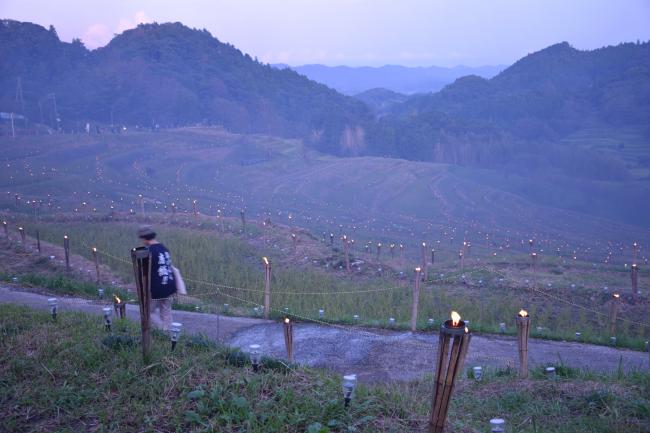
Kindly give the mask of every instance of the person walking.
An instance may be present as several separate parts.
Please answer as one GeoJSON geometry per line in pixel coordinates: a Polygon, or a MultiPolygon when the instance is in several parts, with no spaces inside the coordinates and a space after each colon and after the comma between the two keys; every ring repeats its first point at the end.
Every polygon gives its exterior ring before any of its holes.
{"type": "Polygon", "coordinates": [[[139,228],[137,234],[139,238],[150,253],[151,261],[151,273],[150,277],[151,285],[150,320],[157,327],[165,331],[169,330],[172,322],[172,296],[177,292],[175,279],[171,261],[171,256],[169,250],[161,243],[156,240],[156,234],[151,226],[146,225],[139,228]],[[154,313],[158,310],[158,316],[154,313]]]}

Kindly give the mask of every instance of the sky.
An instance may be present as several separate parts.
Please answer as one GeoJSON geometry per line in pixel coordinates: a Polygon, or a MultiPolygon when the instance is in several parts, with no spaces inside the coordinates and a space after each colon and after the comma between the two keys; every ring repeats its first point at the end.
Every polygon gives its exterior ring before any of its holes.
{"type": "Polygon", "coordinates": [[[45,26],[54,25],[61,39],[68,41],[77,36],[91,49],[108,43],[113,36],[140,23],[179,21],[191,27],[207,29],[216,37],[265,62],[298,65],[316,63],[331,65],[372,66],[395,64],[408,66],[507,65],[528,54],[563,40],[580,49],[592,49],[625,41],[650,40],[650,0],[290,0],[0,0],[0,17],[33,22],[45,26]]]}

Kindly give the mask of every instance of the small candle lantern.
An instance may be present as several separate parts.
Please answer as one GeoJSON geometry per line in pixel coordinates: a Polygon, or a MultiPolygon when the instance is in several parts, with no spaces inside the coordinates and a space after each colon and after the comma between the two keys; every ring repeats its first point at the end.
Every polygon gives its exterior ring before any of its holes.
{"type": "Polygon", "coordinates": [[[505,431],[505,421],[499,418],[495,418],[490,420],[490,433],[504,433],[505,431]]]}
{"type": "Polygon", "coordinates": [[[480,381],[482,378],[482,367],[480,366],[475,366],[474,368],[473,366],[473,371],[475,380],[480,381]]]}
{"type": "Polygon", "coordinates": [[[114,297],[114,308],[116,316],[120,315],[119,316],[120,319],[124,319],[126,315],[126,303],[120,299],[117,295],[113,295],[114,297]]]}
{"type": "Polygon", "coordinates": [[[506,331],[506,323],[502,322],[499,325],[499,329],[500,333],[505,333],[506,331]]]}
{"type": "Polygon", "coordinates": [[[580,341],[581,339],[581,332],[576,332],[575,335],[576,341],[580,341]]]}
{"type": "Polygon", "coordinates": [[[323,309],[319,309],[318,312],[319,319],[323,319],[324,318],[325,310],[323,309]]]}
{"type": "Polygon", "coordinates": [[[228,313],[229,311],[229,305],[228,303],[224,303],[223,306],[223,313],[228,313]]]}
{"type": "Polygon", "coordinates": [[[526,310],[521,309],[516,318],[518,348],[519,352],[520,366],[519,372],[520,376],[524,378],[528,376],[528,367],[527,363],[528,357],[528,345],[530,322],[530,318],[526,310]]]}
{"type": "Polygon", "coordinates": [[[546,377],[551,379],[556,377],[556,372],[555,367],[548,367],[545,369],[545,373],[546,377]]]}
{"type": "Polygon", "coordinates": [[[394,327],[395,325],[395,318],[391,317],[390,317],[388,321],[388,323],[390,327],[394,327]]]}
{"type": "Polygon", "coordinates": [[[58,302],[56,298],[49,298],[48,300],[48,304],[50,308],[50,312],[53,319],[54,320],[56,320],[57,316],[57,308],[58,302]]]}
{"type": "Polygon", "coordinates": [[[617,338],[613,336],[611,338],[610,336],[610,341],[611,345],[615,347],[617,342],[617,338]]]}
{"type": "Polygon", "coordinates": [[[447,415],[449,404],[458,372],[462,369],[469,345],[471,336],[468,328],[457,312],[452,311],[450,320],[445,321],[442,325],[440,331],[437,360],[436,377],[428,429],[428,433],[442,433],[447,415]]]}
{"type": "Polygon", "coordinates": [[[111,315],[111,308],[108,306],[102,308],[105,326],[106,331],[109,332],[111,331],[112,320],[111,315]]]}
{"type": "Polygon", "coordinates": [[[252,344],[250,345],[249,346],[249,353],[251,362],[253,369],[254,372],[258,372],[260,368],[261,356],[260,344],[252,344]]]}
{"type": "Polygon", "coordinates": [[[25,232],[23,227],[19,227],[18,229],[21,239],[21,241],[24,245],[25,241],[25,232]]]}
{"type": "Polygon", "coordinates": [[[428,326],[432,328],[434,326],[435,322],[433,318],[429,318],[427,321],[428,326]]]}
{"type": "Polygon", "coordinates": [[[103,299],[104,297],[104,289],[102,288],[98,288],[98,293],[99,299],[103,299]]]}
{"type": "Polygon", "coordinates": [[[358,323],[359,321],[359,315],[357,314],[356,313],[353,317],[353,319],[354,323],[358,323]]]}
{"type": "Polygon", "coordinates": [[[348,407],[351,400],[354,394],[356,388],[357,380],[356,374],[350,374],[343,376],[342,389],[343,389],[344,403],[345,407],[348,407]]]}
{"type": "Polygon", "coordinates": [[[182,328],[182,323],[177,322],[173,322],[171,325],[170,332],[171,346],[171,350],[174,351],[180,336],[182,328]]]}
{"type": "Polygon", "coordinates": [[[293,361],[293,324],[290,318],[286,317],[283,322],[284,326],[284,333],[285,345],[287,353],[287,358],[290,363],[294,362],[293,361]]]}

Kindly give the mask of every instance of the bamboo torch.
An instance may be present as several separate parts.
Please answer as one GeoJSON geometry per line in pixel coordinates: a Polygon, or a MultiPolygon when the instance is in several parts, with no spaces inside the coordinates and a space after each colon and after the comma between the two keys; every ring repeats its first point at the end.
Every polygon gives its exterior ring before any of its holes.
{"type": "Polygon", "coordinates": [[[610,307],[610,336],[615,336],[615,331],[618,312],[620,308],[620,294],[615,293],[612,295],[612,299],[610,307]]]}
{"type": "Polygon", "coordinates": [[[38,230],[36,230],[37,249],[37,250],[39,254],[42,252],[41,248],[40,235],[40,231],[38,230]]]}
{"type": "Polygon", "coordinates": [[[457,375],[462,369],[471,338],[471,334],[458,313],[452,311],[450,320],[445,321],[442,325],[440,331],[435,384],[432,403],[432,408],[429,420],[428,433],[443,433],[449,405],[457,375]]]}
{"type": "Polygon", "coordinates": [[[97,249],[98,248],[94,247],[92,249],[92,254],[95,267],[96,271],[96,282],[99,283],[100,279],[100,273],[98,261],[97,249]]]}
{"type": "Polygon", "coordinates": [[[65,257],[66,271],[70,271],[69,254],[69,237],[66,235],[64,235],[64,247],[65,257]]]}
{"type": "Polygon", "coordinates": [[[639,269],[637,264],[633,263],[631,266],[631,273],[632,293],[633,299],[636,301],[638,293],[638,271],[639,269]]]}
{"type": "Polygon", "coordinates": [[[265,319],[269,319],[270,307],[270,291],[271,269],[271,265],[267,257],[263,257],[265,276],[264,301],[264,315],[265,319]]]}
{"type": "Polygon", "coordinates": [[[20,235],[21,241],[21,242],[24,246],[26,238],[25,231],[23,227],[19,227],[18,230],[20,235]]]}
{"type": "Polygon", "coordinates": [[[417,320],[418,310],[420,291],[420,278],[421,268],[416,266],[415,271],[415,278],[413,290],[412,310],[411,319],[411,331],[415,332],[417,328],[417,320]]]}
{"type": "Polygon", "coordinates": [[[287,358],[290,363],[294,362],[293,361],[293,326],[292,321],[287,316],[284,320],[284,333],[285,345],[287,353],[287,358]]]}
{"type": "Polygon", "coordinates": [[[421,250],[421,267],[423,271],[423,280],[426,281],[428,280],[428,269],[426,255],[426,243],[422,241],[421,250]]]}
{"type": "Polygon", "coordinates": [[[346,268],[346,272],[349,274],[351,272],[349,256],[349,244],[348,240],[347,235],[343,235],[342,237],[344,249],[345,262],[346,268]]]}
{"type": "Polygon", "coordinates": [[[516,318],[517,334],[520,364],[520,377],[525,378],[528,376],[528,343],[530,323],[530,318],[526,310],[521,309],[516,318]]]}

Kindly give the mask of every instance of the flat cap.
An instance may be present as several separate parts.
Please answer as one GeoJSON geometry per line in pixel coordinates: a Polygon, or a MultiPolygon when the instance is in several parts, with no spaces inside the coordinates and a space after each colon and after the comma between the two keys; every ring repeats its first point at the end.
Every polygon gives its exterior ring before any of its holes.
{"type": "Polygon", "coordinates": [[[148,236],[155,235],[155,233],[152,226],[148,225],[143,225],[138,228],[137,233],[138,237],[141,238],[148,236]]]}

